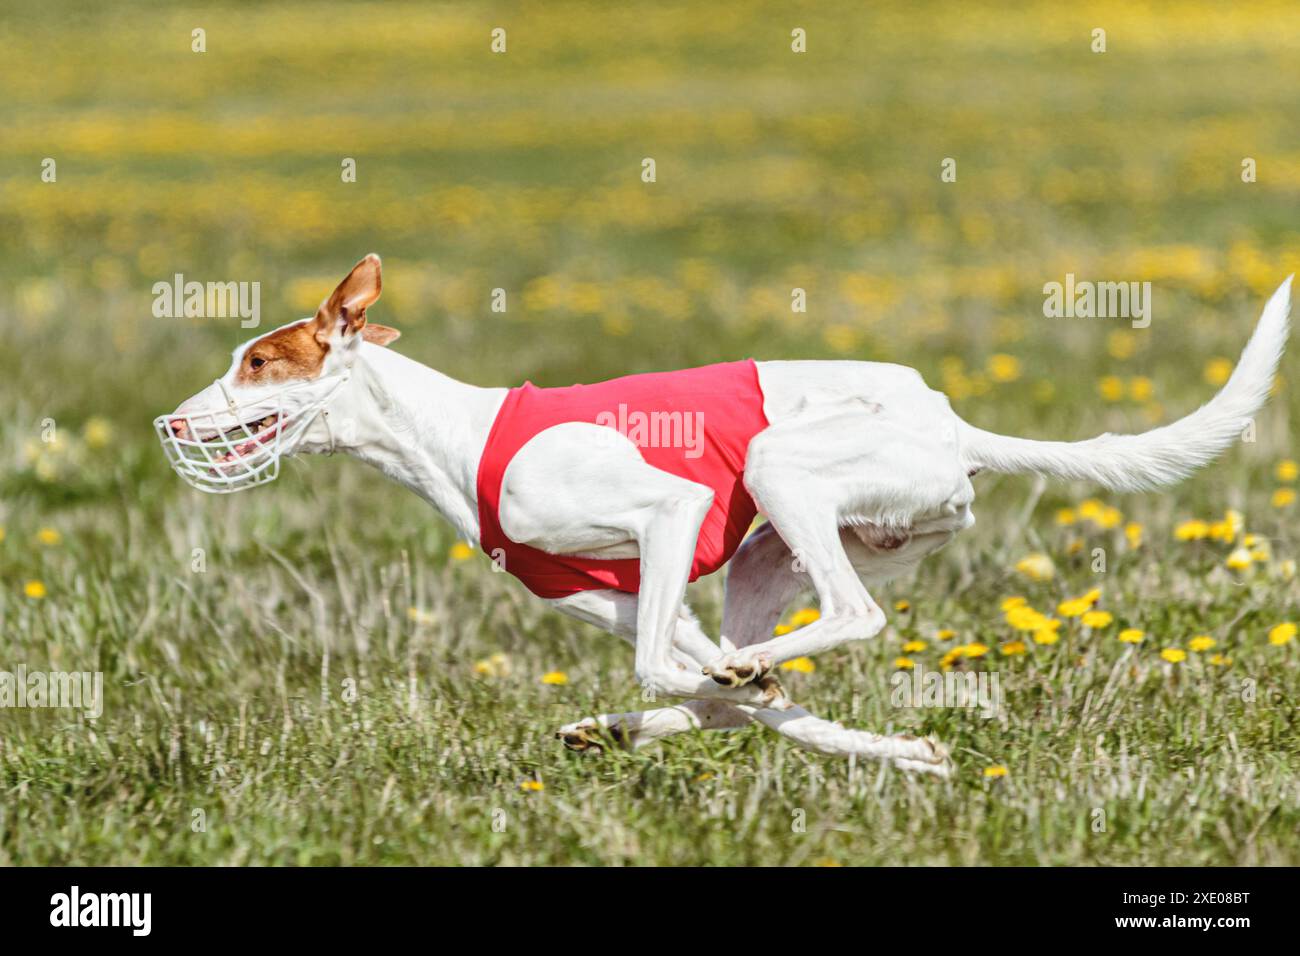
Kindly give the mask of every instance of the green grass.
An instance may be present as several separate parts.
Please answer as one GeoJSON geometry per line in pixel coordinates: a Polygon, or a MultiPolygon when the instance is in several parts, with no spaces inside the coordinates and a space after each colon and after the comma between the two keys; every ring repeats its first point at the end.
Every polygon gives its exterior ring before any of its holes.
{"type": "MultiPolygon", "coordinates": [[[[899,642],[942,622],[991,645],[999,639],[996,602],[1011,589],[1041,597],[1059,590],[1008,582],[1006,551],[995,542],[958,544],[904,589],[914,602],[881,641],[821,657],[816,674],[787,676],[790,694],[810,709],[854,726],[935,733],[953,748],[959,775],[947,783],[810,755],[760,730],[679,738],[635,754],[577,755],[565,752],[548,732],[582,715],[637,707],[629,655],[615,640],[547,612],[477,562],[447,563],[441,532],[413,498],[379,487],[361,470],[314,462],[257,499],[192,506],[95,503],[85,537],[46,551],[40,571],[53,593],[40,603],[5,600],[9,653],[107,672],[106,710],[93,729],[70,716],[5,712],[3,858],[14,863],[802,863],[1077,863],[1210,864],[1295,862],[1296,670],[1293,657],[1259,645],[1260,624],[1274,615],[1275,588],[1204,584],[1206,558],[1159,554],[1126,560],[1106,577],[1107,605],[1162,639],[1202,631],[1218,634],[1235,665],[1223,670],[1196,660],[1168,670],[1151,649],[1073,637],[1020,658],[991,662],[1005,694],[1003,714],[988,721],[969,711],[892,709],[888,679],[899,642]],[[474,677],[469,664],[493,650],[510,656],[510,677],[474,677]],[[569,685],[545,686],[537,678],[555,667],[568,673],[569,685]],[[191,547],[209,547],[206,572],[191,572],[191,547]],[[1006,778],[985,779],[984,766],[1007,765],[1006,778]],[[197,809],[206,815],[206,833],[190,830],[197,809]],[[520,789],[530,779],[545,783],[540,793],[520,789]],[[1103,810],[1105,832],[1091,829],[1103,810]]],[[[715,623],[718,588],[705,585],[698,603],[715,623]]]]}
{"type": "MultiPolygon", "coordinates": [[[[456,377],[484,384],[556,384],[747,356],[893,360],[916,366],[975,425],[1054,439],[1142,429],[1189,411],[1210,395],[1204,363],[1237,355],[1269,291],[1300,262],[1298,73],[1294,10],[1032,5],[1012,19],[990,8],[762,5],[704,15],[692,5],[498,7],[472,4],[137,6],[113,12],[78,3],[3,13],[7,66],[0,74],[0,522],[0,669],[103,671],[104,716],[0,709],[0,863],[865,864],[1300,864],[1298,644],[1270,645],[1269,628],[1297,617],[1295,509],[1271,507],[1276,462],[1297,456],[1294,358],[1252,441],[1167,493],[1108,499],[1145,532],[1136,549],[1119,529],[1056,527],[1055,514],[1098,490],[981,475],[975,528],[878,598],[911,601],[878,640],[818,657],[816,673],[785,675],[793,699],[854,728],[934,734],[952,749],[957,773],[947,782],[806,754],[762,729],[684,736],[632,754],[570,755],[550,735],[561,723],[640,706],[628,647],[542,607],[482,559],[452,560],[452,532],[422,502],[350,460],[299,461],[272,486],[222,500],[193,493],[168,471],[148,424],[219,373],[244,333],[234,321],[153,319],[150,286],[171,277],[262,281],[263,328],[304,315],[364,252],[385,256],[385,292],[373,318],[404,330],[399,349],[456,377]],[[998,673],[1002,714],[890,706],[892,663],[914,638],[929,644],[911,657],[931,669],[949,644],[981,641],[990,654],[959,665],[998,673]],[[1081,278],[1152,281],[1156,311],[1151,329],[1043,318],[1041,286],[1072,271],[1081,278]],[[1043,612],[1096,586],[1116,623],[1008,658],[1001,600],[1018,593],[1043,612]],[[1234,508],[1271,552],[1246,574],[1223,566],[1232,544],[1174,540],[1177,524],[1234,508]],[[1209,633],[1231,665],[1158,656],[1209,633]],[[1099,378],[1151,379],[1153,398],[1102,400],[1099,378]],[[1035,550],[1053,556],[1057,576],[1036,584],[1013,569],[1035,550]],[[999,383],[986,367],[1001,352],[1019,358],[1019,375],[999,383]],[[503,652],[509,676],[476,676],[472,664],[503,652]],[[509,27],[508,56],[487,54],[489,29],[509,27]],[[104,418],[113,440],[94,448],[82,428],[104,418]],[[794,25],[810,32],[805,59],[787,52],[794,25]],[[340,157],[358,159],[359,183],[339,183],[340,157]],[[189,30],[208,28],[209,53],[189,53],[189,30]],[[1087,50],[1093,26],[1108,28],[1110,52],[1087,50]],[[1241,157],[1259,159],[1259,183],[1240,182],[1241,157]],[[959,159],[958,183],[939,183],[944,156],[959,159]],[[809,313],[790,314],[793,286],[808,290],[809,313]],[[43,156],[58,159],[58,183],[39,182],[43,156]],[[639,182],[642,157],[657,158],[658,183],[639,182]],[[509,292],[505,316],[487,308],[495,287],[509,292]],[[1148,633],[1140,646],[1116,640],[1123,626],[1148,633]],[[1091,570],[1092,548],[1106,548],[1106,572],[1091,570]]],[[[717,633],[721,580],[691,589],[707,629],[717,633]]]]}

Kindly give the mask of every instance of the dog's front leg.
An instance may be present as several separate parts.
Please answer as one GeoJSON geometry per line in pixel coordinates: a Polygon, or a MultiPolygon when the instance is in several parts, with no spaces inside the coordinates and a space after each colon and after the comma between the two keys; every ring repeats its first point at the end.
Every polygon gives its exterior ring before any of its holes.
{"type": "MultiPolygon", "coordinates": [[[[679,611],[683,602],[700,527],[714,497],[711,490],[651,468],[655,483],[664,485],[641,516],[637,533],[641,567],[641,585],[638,597],[635,660],[637,681],[652,691],[673,696],[725,700],[766,707],[780,695],[775,681],[753,687],[760,693],[747,695],[717,694],[718,684],[704,676],[677,668],[672,655],[679,611]]],[[[690,647],[686,651],[699,653],[699,647],[690,647]]]]}
{"type": "MultiPolygon", "coordinates": [[[[736,706],[718,699],[691,699],[678,704],[643,711],[616,713],[584,718],[560,727],[556,735],[571,750],[603,749],[608,744],[607,735],[624,747],[633,749],[670,735],[701,730],[727,730],[747,725],[752,719],[736,706]]],[[[548,602],[557,610],[620,637],[636,647],[637,595],[611,590],[581,592],[548,602]]],[[[694,674],[717,657],[719,647],[707,637],[689,608],[684,605],[679,609],[672,653],[675,666],[694,674]]]]}
{"type": "Polygon", "coordinates": [[[724,688],[701,673],[699,667],[682,667],[673,645],[691,661],[718,653],[718,648],[698,633],[682,633],[678,624],[700,528],[712,501],[713,490],[648,465],[630,440],[611,429],[583,423],[568,423],[543,430],[518,452],[504,474],[499,514],[502,528],[511,540],[554,554],[638,559],[641,573],[635,624],[635,670],[638,681],[659,695],[720,700],[763,707],[777,696],[776,684],[724,688]]]}

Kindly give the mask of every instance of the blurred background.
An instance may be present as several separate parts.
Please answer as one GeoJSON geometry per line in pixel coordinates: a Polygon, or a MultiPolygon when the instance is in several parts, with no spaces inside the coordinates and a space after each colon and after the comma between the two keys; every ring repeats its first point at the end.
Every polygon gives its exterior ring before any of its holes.
{"type": "MultiPolygon", "coordinates": [[[[398,349],[455,377],[484,385],[561,384],[739,358],[847,358],[911,364],[970,422],[1006,433],[1065,439],[1146,428],[1189,412],[1225,380],[1269,293],[1300,264],[1300,9],[1293,3],[752,3],[103,3],[53,1],[0,11],[0,591],[0,622],[10,654],[96,665],[137,695],[121,720],[154,720],[158,766],[167,766],[173,737],[234,721],[244,700],[311,682],[343,645],[363,661],[380,644],[398,669],[519,647],[521,597],[455,549],[450,531],[415,498],[352,461],[296,463],[272,486],[224,501],[193,493],[169,472],[149,424],[226,369],[229,350],[253,334],[234,319],[155,318],[154,282],[260,282],[262,331],[309,314],[364,253],[384,257],[384,294],[371,319],[402,329],[398,349]],[[1153,323],[1043,317],[1043,286],[1065,278],[1152,283],[1153,323]],[[190,576],[195,547],[221,575],[190,576]],[[326,594],[327,614],[303,590],[303,577],[326,594]],[[956,159],[957,182],[940,181],[943,159],[956,159]],[[806,30],[807,53],[791,52],[793,29],[806,30]],[[806,290],[807,312],[791,311],[793,288],[806,290]],[[491,52],[496,27],[505,28],[507,53],[491,52]],[[507,312],[490,309],[495,288],[506,289],[507,312]],[[57,182],[42,181],[44,159],[56,160],[57,182]],[[655,160],[656,182],[642,182],[643,159],[655,160]],[[1245,159],[1257,163],[1257,182],[1242,182],[1245,159]],[[342,182],[343,160],[355,160],[356,182],[342,182]]],[[[1179,521],[1235,508],[1276,542],[1295,520],[1275,463],[1294,455],[1295,363],[1290,355],[1253,442],[1169,493],[1115,503],[1148,528],[1144,546],[1157,564],[1179,521]]],[[[1006,574],[1026,550],[1073,555],[1076,528],[1052,515],[1095,489],[1054,486],[1037,498],[1026,479],[981,479],[980,523],[915,591],[957,598],[978,574],[1006,574]]],[[[571,624],[527,618],[553,663],[580,656],[571,624]]],[[[1116,520],[1094,531],[1131,552],[1142,541],[1116,520]]],[[[618,692],[630,686],[630,665],[610,643],[618,692]]],[[[1136,608],[1160,571],[1132,579],[1136,608]]],[[[713,584],[703,590],[706,617],[717,610],[713,584]]]]}
{"type": "Polygon", "coordinates": [[[5,11],[0,154],[0,306],[9,335],[0,394],[22,417],[76,420],[95,410],[121,426],[116,441],[148,444],[143,424],[222,370],[227,351],[249,335],[234,319],[155,319],[151,286],[178,273],[199,281],[260,281],[264,330],[309,313],[359,256],[374,250],[385,259],[385,292],[376,319],[403,329],[402,350],[452,375],[484,384],[565,383],[746,356],[875,359],[913,364],[973,422],[1065,437],[1159,422],[1209,395],[1202,369],[1216,355],[1234,360],[1266,295],[1300,263],[1300,125],[1294,121],[1300,82],[1300,12],[1290,3],[1231,9],[1217,3],[1026,5],[1010,16],[993,5],[732,4],[704,11],[691,4],[129,4],[56,3],[5,11]],[[1042,284],[1076,277],[1153,282],[1155,323],[1141,332],[1118,320],[1044,319],[1042,284]],[[490,52],[490,29],[507,29],[507,53],[490,52]],[[939,181],[943,158],[957,159],[957,183],[939,181]],[[791,312],[791,288],[807,290],[807,313],[791,312]],[[489,310],[491,289],[507,290],[507,313],[489,310]],[[807,53],[791,53],[792,28],[807,30],[807,53]],[[1258,182],[1241,182],[1243,158],[1258,161],[1258,182]],[[42,158],[57,160],[57,183],[42,182],[42,158]],[[641,182],[643,158],[656,160],[657,183],[641,182]],[[342,159],[356,160],[356,183],[341,182],[342,159]],[[1093,53],[1092,29],[1106,29],[1106,53],[1093,53]],[[193,29],[206,31],[206,53],[191,52],[193,29]]]}

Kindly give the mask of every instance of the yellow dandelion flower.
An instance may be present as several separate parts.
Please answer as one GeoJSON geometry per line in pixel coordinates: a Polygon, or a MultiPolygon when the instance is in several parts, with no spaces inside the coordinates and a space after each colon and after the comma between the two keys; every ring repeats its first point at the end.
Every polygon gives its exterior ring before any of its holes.
{"type": "Polygon", "coordinates": [[[1058,613],[1065,617],[1070,618],[1079,617],[1086,613],[1091,607],[1092,602],[1082,598],[1076,598],[1059,603],[1057,609],[1058,613]]]}
{"type": "Polygon", "coordinates": [[[1182,541],[1202,540],[1210,535],[1210,526],[1206,521],[1194,519],[1179,524],[1175,529],[1175,538],[1182,541]]]}
{"type": "Polygon", "coordinates": [[[1154,384],[1150,378],[1143,376],[1135,376],[1128,381],[1128,392],[1130,399],[1136,402],[1146,402],[1154,395],[1154,384]]]}
{"type": "Polygon", "coordinates": [[[1057,631],[1049,629],[1040,629],[1033,633],[1033,641],[1037,644],[1045,646],[1050,646],[1056,644],[1061,637],[1057,631]]]}
{"type": "Polygon", "coordinates": [[[1107,530],[1113,529],[1119,526],[1123,519],[1122,511],[1112,506],[1107,506],[1094,521],[1098,527],[1107,530]]]}
{"type": "Polygon", "coordinates": [[[436,615],[431,612],[413,606],[408,608],[408,618],[416,624],[427,625],[433,624],[436,620],[436,615]]]}
{"type": "Polygon", "coordinates": [[[989,357],[986,367],[990,378],[996,383],[1009,383],[1017,380],[1021,374],[1021,364],[1019,359],[1013,355],[999,353],[989,357]]]}
{"type": "Polygon", "coordinates": [[[1232,662],[1231,658],[1220,653],[1216,653],[1209,658],[1209,662],[1213,665],[1218,666],[1229,666],[1232,662]]]}
{"type": "Polygon", "coordinates": [[[915,653],[923,651],[927,648],[927,644],[921,640],[912,640],[905,643],[901,648],[904,653],[915,653]]]}
{"type": "Polygon", "coordinates": [[[1295,460],[1286,459],[1281,461],[1275,466],[1274,473],[1276,480],[1280,482],[1287,483],[1295,482],[1300,474],[1300,467],[1295,460]]]}
{"type": "Polygon", "coordinates": [[[542,781],[536,780],[525,780],[520,783],[520,789],[525,792],[540,792],[544,790],[544,785],[542,781]]]}
{"type": "Polygon", "coordinates": [[[1106,611],[1093,610],[1082,615],[1081,620],[1084,626],[1093,629],[1103,628],[1110,625],[1113,621],[1113,615],[1106,611]]]}
{"type": "Polygon", "coordinates": [[[1141,546],[1143,538],[1143,527],[1140,523],[1134,522],[1129,522],[1124,529],[1125,536],[1131,548],[1137,548],[1141,546]]]}
{"type": "Polygon", "coordinates": [[[1252,553],[1246,548],[1239,547],[1233,550],[1226,559],[1225,563],[1228,568],[1235,570],[1244,570],[1249,568],[1254,560],[1252,553]]]}
{"type": "Polygon", "coordinates": [[[1078,507],[1078,514],[1080,518],[1084,520],[1095,521],[1102,515],[1105,507],[1102,502],[1096,499],[1085,499],[1078,507]]]}
{"type": "Polygon", "coordinates": [[[1045,581],[1051,579],[1054,575],[1054,566],[1051,560],[1047,555],[1040,553],[1033,553],[1019,560],[1015,566],[1015,570],[1035,581],[1045,581]]]}
{"type": "Polygon", "coordinates": [[[1121,642],[1136,644],[1142,642],[1146,636],[1144,631],[1134,628],[1129,628],[1120,631],[1118,637],[1121,642]]]}
{"type": "Polygon", "coordinates": [[[1293,504],[1296,499],[1296,490],[1289,488],[1280,488],[1273,492],[1271,499],[1272,506],[1276,508],[1284,508],[1293,504]]]}
{"type": "Polygon", "coordinates": [[[1189,648],[1194,652],[1203,652],[1216,646],[1217,642],[1213,637],[1206,635],[1198,635],[1189,640],[1189,648]]]}
{"type": "Polygon", "coordinates": [[[893,666],[897,669],[910,669],[914,668],[914,662],[909,658],[901,656],[894,659],[893,666]]]}
{"type": "Polygon", "coordinates": [[[1070,508],[1064,508],[1058,510],[1056,514],[1056,524],[1059,526],[1070,526],[1075,524],[1078,519],[1076,512],[1070,508]]]}
{"type": "Polygon", "coordinates": [[[773,628],[773,632],[774,636],[781,636],[792,632],[795,629],[789,625],[783,624],[779,624],[773,628]]]}
{"type": "Polygon", "coordinates": [[[1295,576],[1297,565],[1293,558],[1277,563],[1276,572],[1278,576],[1285,580],[1289,580],[1295,576]]]}
{"type": "Polygon", "coordinates": [[[568,678],[566,673],[561,671],[552,671],[545,674],[540,678],[540,682],[546,685],[560,686],[568,684],[568,678]]]}
{"type": "Polygon", "coordinates": [[[815,663],[809,658],[805,656],[801,656],[785,662],[780,665],[780,670],[807,674],[814,672],[816,668],[815,663]]]}
{"type": "Polygon", "coordinates": [[[1005,656],[1015,656],[1024,655],[1027,651],[1027,646],[1024,641],[1018,640],[1014,640],[1001,645],[1000,650],[1001,654],[1005,656]]]}
{"type": "Polygon", "coordinates": [[[1222,521],[1214,523],[1211,527],[1211,536],[1226,543],[1233,541],[1243,528],[1244,519],[1240,512],[1230,509],[1225,514],[1222,521]]]}
{"type": "Polygon", "coordinates": [[[1019,596],[1012,596],[1004,599],[1000,605],[1000,609],[1005,612],[1017,607],[1023,606],[1027,604],[1026,598],[1019,596]]]}
{"type": "Polygon", "coordinates": [[[1102,595],[1102,590],[1099,588],[1094,588],[1083,594],[1080,599],[1086,601],[1091,605],[1096,604],[1100,599],[1102,595]]]}
{"type": "Polygon", "coordinates": [[[1005,621],[1014,629],[1022,631],[1032,631],[1040,628],[1046,619],[1045,615],[1028,606],[1013,607],[1005,613],[1005,621]]]}
{"type": "Polygon", "coordinates": [[[1005,765],[995,765],[984,768],[983,772],[983,776],[987,778],[998,778],[1005,777],[1009,771],[1005,765]]]}
{"type": "Polygon", "coordinates": [[[963,652],[965,657],[975,658],[983,656],[989,651],[988,646],[977,642],[966,644],[963,652]]]}
{"type": "Polygon", "coordinates": [[[43,599],[47,594],[47,590],[44,584],[37,580],[28,580],[24,586],[24,593],[28,598],[35,599],[43,599]]]}
{"type": "Polygon", "coordinates": [[[1107,338],[1107,350],[1111,357],[1120,360],[1130,358],[1134,353],[1137,343],[1135,333],[1124,331],[1112,331],[1107,338]]]}
{"type": "Polygon", "coordinates": [[[908,612],[911,607],[910,602],[906,600],[900,600],[895,602],[894,607],[895,611],[902,613],[908,612]]]}
{"type": "Polygon", "coordinates": [[[1021,631],[1033,631],[1050,628],[1048,623],[1050,619],[1041,613],[1029,607],[1015,608],[1005,614],[1006,621],[1013,629],[1021,631]]]}
{"type": "Polygon", "coordinates": [[[112,428],[108,421],[101,417],[93,417],[86,421],[83,427],[83,437],[87,446],[93,449],[98,449],[106,446],[112,441],[112,428]]]}
{"type": "Polygon", "coordinates": [[[942,641],[946,641],[950,640],[956,636],[957,632],[951,629],[941,629],[935,632],[935,639],[942,641]]]}
{"type": "Polygon", "coordinates": [[[1276,625],[1269,630],[1268,637],[1270,644],[1277,646],[1282,646],[1294,640],[1297,634],[1297,624],[1289,622],[1286,622],[1276,625]]]}
{"type": "Polygon", "coordinates": [[[1097,381],[1097,390],[1102,399],[1108,402],[1118,402],[1123,398],[1125,390],[1123,380],[1116,375],[1107,375],[1097,381]]]}
{"type": "Polygon", "coordinates": [[[1224,385],[1231,375],[1234,367],[1231,360],[1221,357],[1216,357],[1208,361],[1204,368],[1204,378],[1207,383],[1216,387],[1224,385]]]}
{"type": "Polygon", "coordinates": [[[820,614],[818,610],[813,608],[804,608],[795,612],[790,619],[790,623],[793,628],[805,626],[819,620],[820,614]]]}
{"type": "Polygon", "coordinates": [[[472,557],[475,551],[467,542],[459,541],[454,544],[450,550],[450,557],[454,560],[459,561],[463,561],[472,557]]]}
{"type": "Polygon", "coordinates": [[[40,544],[47,546],[56,546],[61,543],[62,538],[60,532],[53,528],[45,527],[38,531],[36,537],[40,544]]]}
{"type": "Polygon", "coordinates": [[[486,658],[475,662],[473,669],[475,673],[481,676],[496,677],[502,677],[508,675],[510,668],[510,660],[504,653],[496,652],[486,658]]]}
{"type": "Polygon", "coordinates": [[[1084,544],[1082,540],[1076,539],[1068,543],[1066,550],[1067,555],[1074,555],[1082,551],[1084,544]]]}
{"type": "Polygon", "coordinates": [[[1187,655],[1184,650],[1177,648],[1163,648],[1160,653],[1161,658],[1170,663],[1181,663],[1186,659],[1187,655]]]}

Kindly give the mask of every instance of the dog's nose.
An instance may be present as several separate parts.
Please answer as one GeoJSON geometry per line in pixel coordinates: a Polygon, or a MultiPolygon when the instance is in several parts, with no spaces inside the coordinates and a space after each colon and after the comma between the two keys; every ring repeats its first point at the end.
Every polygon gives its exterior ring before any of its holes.
{"type": "Polygon", "coordinates": [[[175,437],[182,439],[186,438],[188,430],[187,422],[181,418],[173,418],[168,423],[168,428],[175,437]]]}

